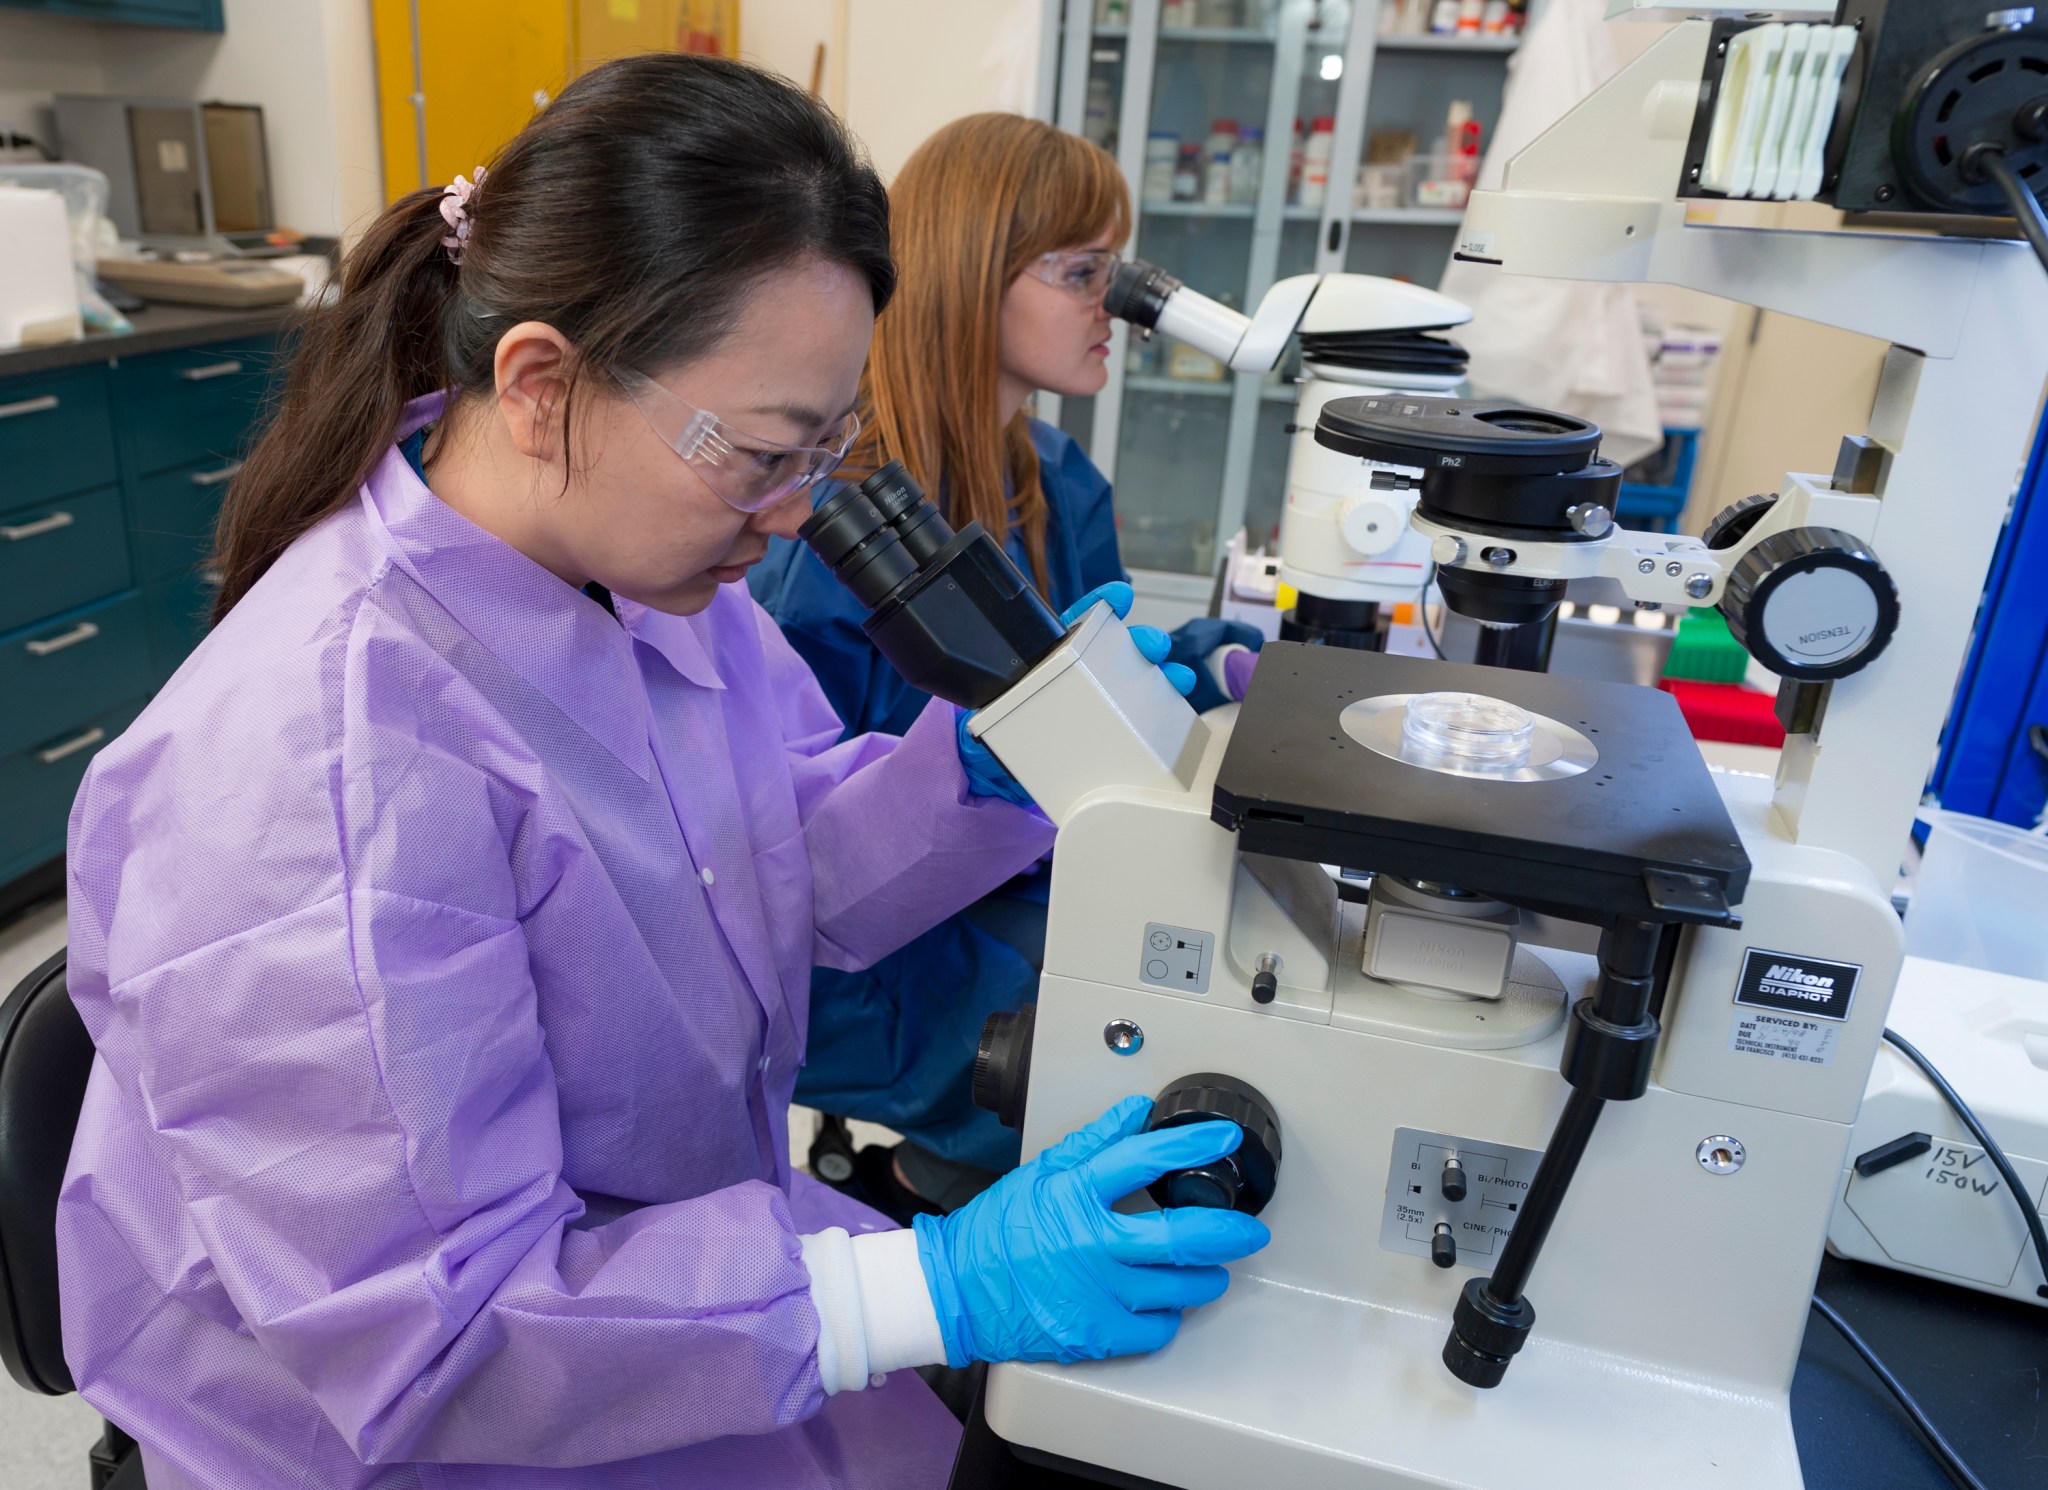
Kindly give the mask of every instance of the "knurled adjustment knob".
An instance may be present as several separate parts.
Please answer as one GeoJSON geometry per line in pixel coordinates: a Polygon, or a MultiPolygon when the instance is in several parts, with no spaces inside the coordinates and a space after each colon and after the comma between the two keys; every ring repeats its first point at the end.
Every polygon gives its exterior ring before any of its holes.
{"type": "Polygon", "coordinates": [[[1702,535],[1702,541],[1708,550],[1722,550],[1732,547],[1747,537],[1778,500],[1776,493],[1760,493],[1746,496],[1724,509],[1709,522],[1702,535]]]}
{"type": "Polygon", "coordinates": [[[1720,605],[1733,637],[1778,676],[1804,682],[1830,681],[1853,675],[1880,657],[1895,633],[1901,612],[1897,587],[1879,559],[1863,540],[1839,530],[1808,526],[1772,534],[1748,549],[1730,571],[1720,605]]]}
{"type": "Polygon", "coordinates": [[[996,1115],[1004,1126],[1021,1129],[1028,1088],[1036,1006],[1028,1004],[1019,1010],[992,1012],[985,1021],[972,1072],[971,1093],[975,1105],[996,1115]]]}
{"type": "Polygon", "coordinates": [[[1217,1073],[1202,1073],[1174,1080],[1158,1095],[1147,1128],[1151,1131],[1215,1120],[1234,1122],[1244,1134],[1237,1150],[1207,1164],[1168,1172],[1148,1186],[1148,1193],[1160,1206],[1208,1206],[1258,1215],[1274,1194],[1281,1154],[1280,1124],[1272,1106],[1255,1088],[1235,1078],[1217,1073]]]}

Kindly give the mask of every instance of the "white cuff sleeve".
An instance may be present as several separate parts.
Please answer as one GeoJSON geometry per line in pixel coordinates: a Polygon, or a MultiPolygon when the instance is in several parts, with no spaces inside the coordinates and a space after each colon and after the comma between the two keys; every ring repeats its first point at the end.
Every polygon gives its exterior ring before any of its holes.
{"type": "Polygon", "coordinates": [[[914,1231],[906,1229],[851,1236],[842,1228],[799,1237],[819,1323],[819,1369],[826,1394],[860,1388],[893,1370],[945,1362],[945,1347],[919,1257],[914,1231]]]}

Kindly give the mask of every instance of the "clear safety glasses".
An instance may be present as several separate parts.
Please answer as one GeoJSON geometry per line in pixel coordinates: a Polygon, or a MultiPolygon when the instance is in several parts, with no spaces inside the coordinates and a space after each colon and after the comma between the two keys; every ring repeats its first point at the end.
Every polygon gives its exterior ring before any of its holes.
{"type": "Polygon", "coordinates": [[[647,424],[729,505],[747,514],[764,510],[839,468],[861,429],[857,415],[848,414],[835,443],[814,447],[785,445],[741,432],[715,414],[699,408],[643,375],[629,374],[622,379],[626,392],[647,424]]]}
{"type": "Polygon", "coordinates": [[[1075,250],[1050,252],[1039,256],[1024,271],[1043,282],[1065,291],[1084,301],[1100,301],[1124,260],[1115,250],[1075,250]]]}

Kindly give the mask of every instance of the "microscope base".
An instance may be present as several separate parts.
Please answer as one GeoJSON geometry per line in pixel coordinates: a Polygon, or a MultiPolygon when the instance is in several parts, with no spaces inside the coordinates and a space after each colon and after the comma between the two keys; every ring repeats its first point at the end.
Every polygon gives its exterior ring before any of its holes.
{"type": "MultiPolygon", "coordinates": [[[[1494,1259],[1478,1236],[1448,1269],[1384,1239],[1389,1191],[1436,1217],[1435,1169],[1410,1164],[1417,1134],[1459,1138],[1468,1155],[1540,1149],[1567,1094],[1557,1070],[1562,1035],[1503,1050],[1456,1049],[1047,974],[1042,986],[1025,1148],[1131,1091],[1157,1090],[1188,1071],[1223,1070],[1279,1096],[1287,1149],[1278,1192],[1266,1212],[1275,1242],[1240,1266],[1224,1299],[1188,1314],[1178,1337],[1156,1356],[1072,1366],[999,1366],[989,1373],[987,1423],[1008,1443],[1184,1490],[1234,1490],[1256,1483],[1302,1490],[1459,1486],[1466,1490],[1730,1490],[1800,1490],[1788,1392],[1849,1128],[1843,1123],[1685,1094],[1660,1085],[1605,1113],[1529,1288],[1537,1329],[1497,1389],[1477,1391],[1452,1378],[1439,1360],[1459,1288],[1494,1259]],[[1747,1153],[1739,1174],[1710,1173],[1698,1154],[1708,1136],[1727,1134],[1747,1153]],[[1121,1057],[1105,1048],[1102,1028],[1111,1017],[1143,1027],[1142,1049],[1121,1057]]],[[[1587,959],[1552,957],[1570,997],[1586,991],[1587,959]]]]}
{"type": "Polygon", "coordinates": [[[1447,1315],[1417,1314],[1318,1295],[1242,1275],[1233,1280],[1230,1307],[1191,1313],[1174,1345],[1147,1370],[1112,1361],[1075,1368],[1007,1366],[990,1371],[986,1409],[990,1423],[1011,1443],[1054,1442],[1065,1460],[1096,1464],[1182,1490],[1238,1490],[1253,1484],[1300,1490],[1418,1490],[1452,1485],[1500,1490],[1731,1490],[1800,1490],[1802,1482],[1786,1391],[1758,1396],[1652,1374],[1639,1363],[1545,1342],[1540,1327],[1500,1388],[1481,1394],[1453,1380],[1439,1363],[1447,1315]],[[1245,1371],[1242,1362],[1271,1362],[1264,1372],[1245,1371]]]}

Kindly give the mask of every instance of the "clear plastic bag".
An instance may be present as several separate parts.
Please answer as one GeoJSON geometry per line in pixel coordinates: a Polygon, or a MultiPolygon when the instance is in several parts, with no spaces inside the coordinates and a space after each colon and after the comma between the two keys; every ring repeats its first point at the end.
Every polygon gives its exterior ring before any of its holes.
{"type": "Polygon", "coordinates": [[[92,168],[71,163],[0,163],[0,185],[56,191],[64,198],[70,222],[73,259],[77,274],[80,307],[87,327],[96,332],[121,333],[133,330],[131,323],[99,294],[95,276],[99,257],[114,247],[115,234],[107,215],[111,189],[104,174],[92,168]]]}

